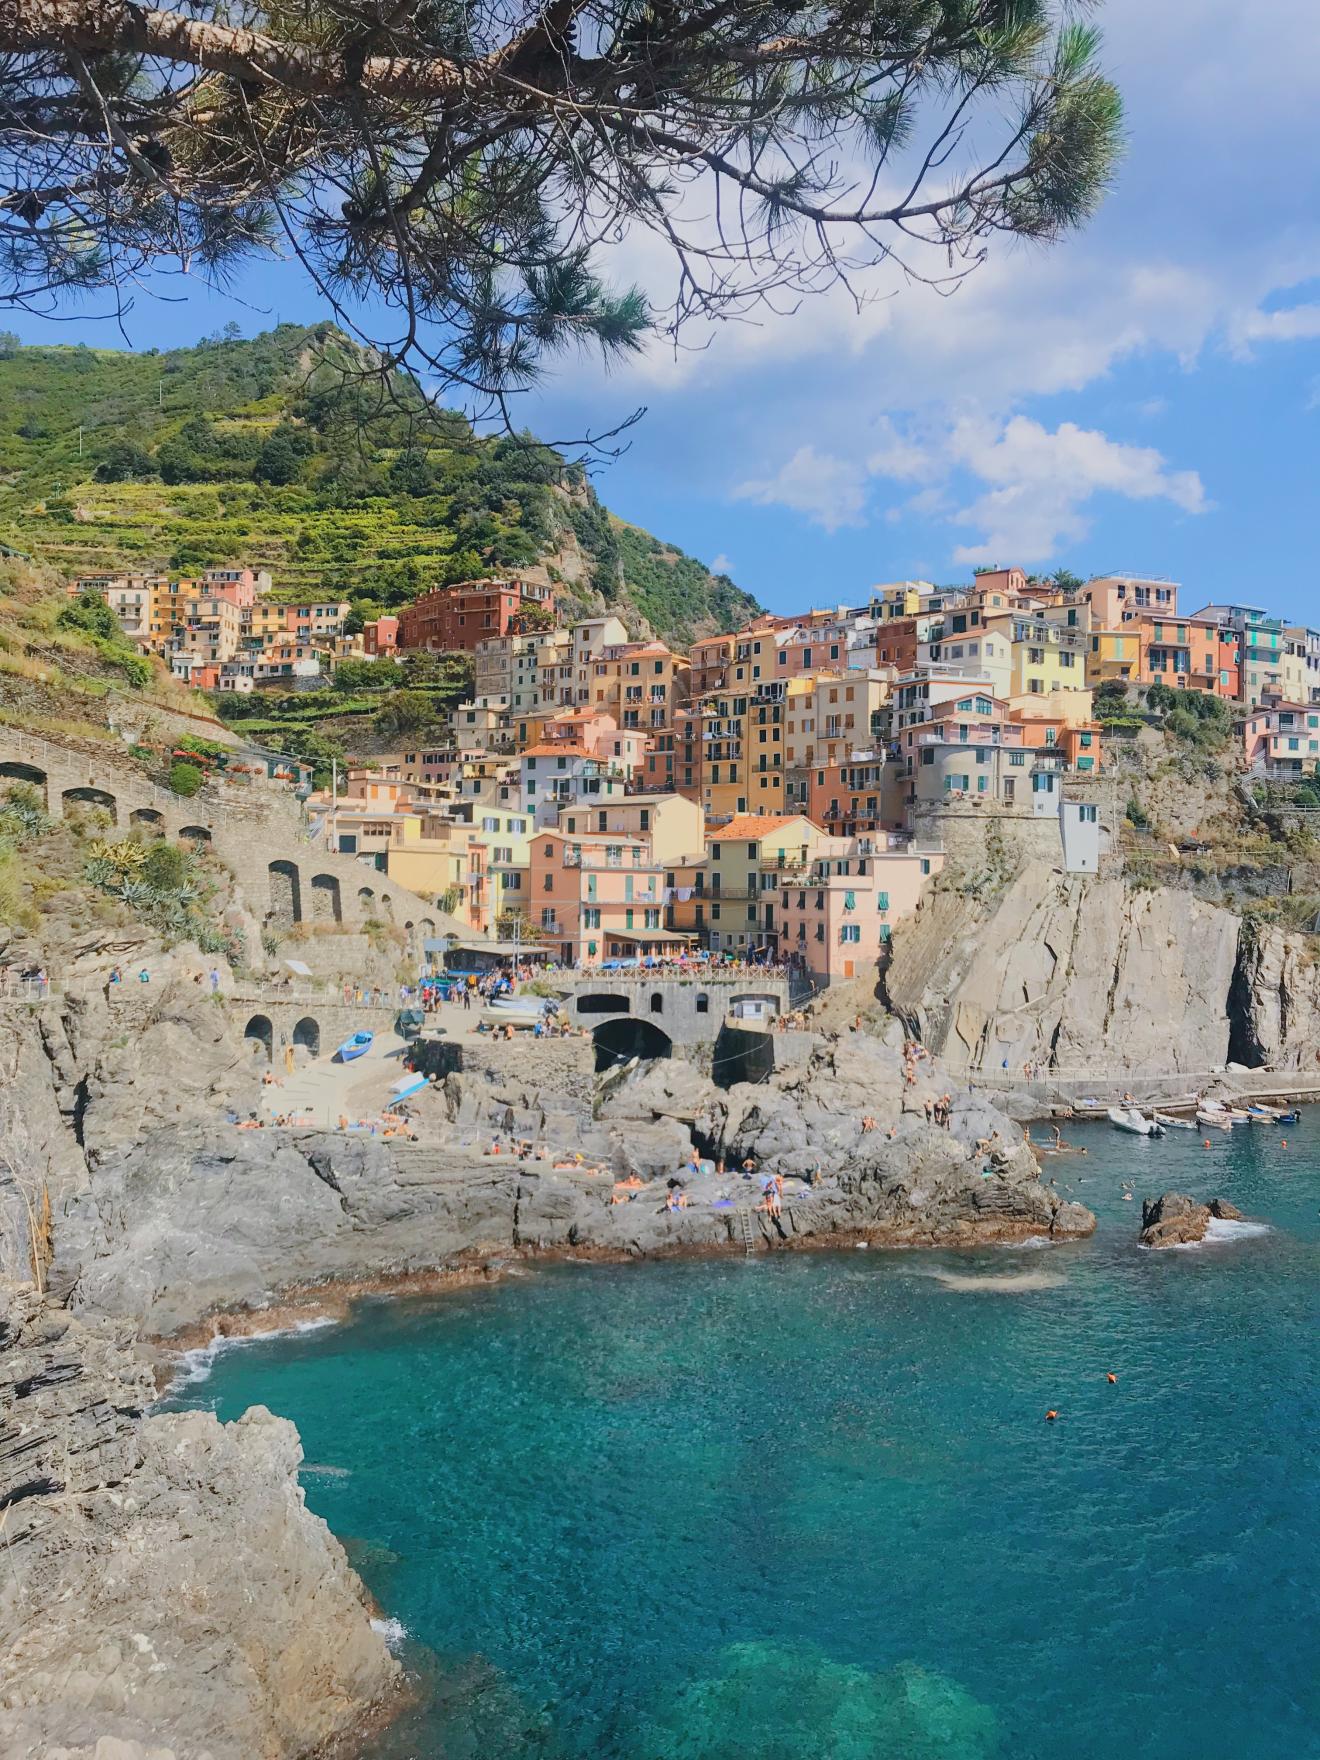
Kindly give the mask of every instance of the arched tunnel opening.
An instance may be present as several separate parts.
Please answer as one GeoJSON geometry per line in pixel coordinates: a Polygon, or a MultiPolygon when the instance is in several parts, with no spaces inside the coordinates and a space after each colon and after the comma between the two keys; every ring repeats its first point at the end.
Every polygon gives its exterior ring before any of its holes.
{"type": "Polygon", "coordinates": [[[649,1021],[631,1018],[607,1020],[594,1029],[592,1034],[596,1057],[596,1074],[602,1074],[634,1058],[647,1060],[671,1057],[673,1044],[669,1035],[649,1021]]]}
{"type": "Polygon", "coordinates": [[[712,1080],[718,1088],[727,1089],[742,1083],[757,1083],[766,1081],[775,1068],[774,1040],[770,1032],[752,1030],[724,1025],[717,1036],[712,1057],[712,1080]]]}

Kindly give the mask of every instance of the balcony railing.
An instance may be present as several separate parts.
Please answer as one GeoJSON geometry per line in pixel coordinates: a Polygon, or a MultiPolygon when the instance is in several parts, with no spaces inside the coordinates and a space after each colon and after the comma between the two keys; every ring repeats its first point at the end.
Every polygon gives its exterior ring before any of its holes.
{"type": "Polygon", "coordinates": [[[640,851],[627,858],[623,855],[609,856],[599,851],[565,850],[562,861],[563,867],[602,870],[646,870],[656,872],[662,870],[663,864],[640,851]]]}

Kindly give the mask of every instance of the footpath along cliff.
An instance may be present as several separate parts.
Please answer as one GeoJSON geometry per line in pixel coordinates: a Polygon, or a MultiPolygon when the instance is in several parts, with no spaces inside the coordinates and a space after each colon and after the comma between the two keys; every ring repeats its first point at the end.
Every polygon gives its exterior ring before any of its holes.
{"type": "Polygon", "coordinates": [[[901,927],[884,987],[887,1004],[957,1073],[1019,1071],[1028,1063],[1072,1074],[1212,1072],[1234,1063],[1313,1073],[1320,1069],[1320,970],[1307,939],[1206,901],[1188,889],[1136,887],[1120,877],[1070,877],[1040,861],[1024,865],[999,894],[983,899],[953,890],[937,891],[913,923],[901,927]]]}

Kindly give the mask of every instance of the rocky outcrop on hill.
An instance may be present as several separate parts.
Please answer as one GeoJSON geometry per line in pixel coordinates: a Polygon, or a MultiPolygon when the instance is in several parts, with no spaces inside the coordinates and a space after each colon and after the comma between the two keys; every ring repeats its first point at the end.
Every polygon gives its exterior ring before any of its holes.
{"type": "Polygon", "coordinates": [[[1242,1213],[1224,1199],[1216,1198],[1203,1205],[1186,1194],[1169,1191],[1158,1198],[1143,1200],[1140,1243],[1151,1249],[1198,1243],[1204,1239],[1212,1220],[1242,1221],[1242,1213]]]}
{"type": "Polygon", "coordinates": [[[1042,862],[1025,866],[997,901],[983,906],[949,891],[931,899],[918,933],[900,935],[886,983],[891,1005],[956,1069],[1018,1070],[1030,1062],[1070,1071],[1211,1069],[1223,1067],[1229,1057],[1229,994],[1236,968],[1239,918],[1180,892],[1131,890],[1120,880],[1062,876],[1042,862]]]}
{"type": "Polygon", "coordinates": [[[0,1752],[9,1755],[132,1754],[137,1742],[151,1755],[177,1754],[180,1760],[284,1760],[350,1729],[396,1685],[397,1667],[370,1621],[360,1584],[324,1523],[305,1509],[297,1475],[301,1454],[294,1426],[257,1407],[229,1426],[204,1413],[145,1416],[154,1391],[151,1373],[128,1341],[131,1328],[86,1323],[41,1301],[31,1286],[0,1284],[0,1505],[4,1510],[4,1571],[0,1575],[0,1752]]]}
{"type": "Polygon", "coordinates": [[[740,1211],[769,1245],[868,1236],[907,1245],[1089,1233],[1091,1213],[1059,1199],[1039,1182],[1035,1160],[1018,1127],[924,1059],[908,1083],[901,1054],[859,1033],[815,1044],[808,1058],[765,1082],[722,1091],[681,1061],[645,1066],[613,1088],[597,1120],[563,1090],[546,1097],[509,1078],[452,1074],[432,1103],[444,1113],[417,1143],[389,1143],[328,1133],[249,1133],[218,1125],[166,1125],[114,1156],[101,1154],[61,1222],[52,1277],[82,1310],[138,1317],[146,1332],[164,1335],[219,1309],[268,1304],[312,1285],[396,1277],[528,1253],[577,1251],[624,1255],[744,1246],[740,1211]],[[736,1173],[747,1158],[805,1187],[776,1221],[759,1209],[760,1188],[736,1173]],[[685,1179],[691,1202],[677,1214],[667,1208],[667,1180],[683,1171],[695,1140],[710,1160],[724,1159],[728,1175],[685,1179]],[[522,1159],[507,1152],[508,1133],[545,1143],[545,1157],[522,1159]],[[926,1104],[950,1094],[948,1128],[927,1118],[926,1104]],[[493,1133],[504,1133],[505,1153],[489,1154],[493,1133]]]}
{"type": "Polygon", "coordinates": [[[1073,1075],[1210,1072],[1234,1063],[1314,1070],[1320,1066],[1320,969],[1302,938],[1246,922],[1235,913],[1179,889],[1135,889],[1121,879],[1067,876],[1040,862],[1028,864],[999,896],[983,901],[951,891],[936,892],[913,923],[901,927],[885,983],[888,1003],[954,1070],[1020,1071],[1027,1063],[1073,1075]]]}

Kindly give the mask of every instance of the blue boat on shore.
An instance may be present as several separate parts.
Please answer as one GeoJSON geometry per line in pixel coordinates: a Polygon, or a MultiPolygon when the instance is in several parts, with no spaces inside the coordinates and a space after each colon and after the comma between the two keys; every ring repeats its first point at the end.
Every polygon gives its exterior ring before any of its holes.
{"type": "Polygon", "coordinates": [[[355,1033],[338,1047],[335,1055],[341,1062],[346,1063],[361,1057],[370,1049],[374,1041],[374,1034],[368,1030],[355,1033]]]}

